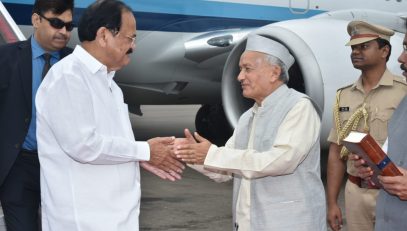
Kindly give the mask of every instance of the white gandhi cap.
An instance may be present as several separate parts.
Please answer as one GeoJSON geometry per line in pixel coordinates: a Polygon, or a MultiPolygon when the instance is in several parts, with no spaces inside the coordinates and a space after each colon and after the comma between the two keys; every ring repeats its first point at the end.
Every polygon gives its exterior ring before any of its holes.
{"type": "Polygon", "coordinates": [[[291,67],[294,62],[295,61],[293,56],[291,55],[286,47],[280,43],[273,40],[260,35],[254,34],[252,34],[248,36],[248,37],[246,45],[246,51],[254,51],[263,53],[271,55],[281,60],[286,66],[287,70],[291,67]]]}

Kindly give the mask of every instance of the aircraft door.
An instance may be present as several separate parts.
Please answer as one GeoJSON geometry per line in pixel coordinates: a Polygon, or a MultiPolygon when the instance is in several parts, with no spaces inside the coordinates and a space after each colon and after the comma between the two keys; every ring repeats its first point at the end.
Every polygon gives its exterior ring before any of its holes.
{"type": "Polygon", "coordinates": [[[310,7],[310,0],[289,0],[289,8],[291,13],[296,14],[305,14],[309,11],[310,7]]]}

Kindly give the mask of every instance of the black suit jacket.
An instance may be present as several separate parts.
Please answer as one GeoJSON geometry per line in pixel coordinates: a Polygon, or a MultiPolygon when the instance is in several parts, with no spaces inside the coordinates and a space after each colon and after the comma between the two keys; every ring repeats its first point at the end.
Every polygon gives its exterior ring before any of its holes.
{"type": "MultiPolygon", "coordinates": [[[[31,120],[32,104],[32,58],[31,39],[28,40],[0,46],[0,136],[0,187],[15,161],[27,134],[31,120]]],[[[63,48],[60,52],[60,58],[64,57],[72,52],[72,48],[63,48]]]]}

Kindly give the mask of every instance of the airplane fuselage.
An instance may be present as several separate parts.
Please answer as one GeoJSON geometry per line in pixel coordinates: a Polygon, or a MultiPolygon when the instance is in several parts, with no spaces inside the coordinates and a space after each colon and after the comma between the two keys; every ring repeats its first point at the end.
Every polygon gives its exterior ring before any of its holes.
{"type": "MultiPolygon", "coordinates": [[[[349,40],[346,30],[347,22],[354,19],[365,20],[387,26],[400,32],[405,30],[403,14],[395,14],[402,9],[407,9],[407,0],[347,0],[335,1],[313,0],[226,0],[219,1],[193,0],[138,0],[134,1],[126,0],[127,4],[133,8],[137,21],[137,46],[129,65],[117,73],[115,79],[121,87],[131,112],[139,113],[139,105],[148,104],[186,104],[223,105],[230,123],[235,126],[238,116],[251,104],[241,103],[241,93],[236,78],[236,70],[229,72],[225,64],[231,53],[238,57],[242,51],[234,52],[236,46],[243,47],[247,33],[262,33],[285,44],[292,52],[297,53],[295,69],[289,85],[310,95],[317,103],[321,111],[323,126],[321,138],[323,145],[329,129],[332,125],[331,110],[336,89],[356,80],[360,73],[351,64],[349,56],[351,50],[343,45],[349,40]],[[337,71],[339,67],[341,76],[337,71]]],[[[5,6],[27,37],[32,34],[31,11],[34,0],[2,0],[5,6]]],[[[393,54],[389,63],[390,70],[400,75],[396,58],[401,49],[401,34],[397,33],[393,41],[393,54]]],[[[74,22],[77,22],[83,10],[93,1],[86,0],[75,2],[74,22]]],[[[70,43],[72,47],[79,43],[75,29],[70,43]]]]}

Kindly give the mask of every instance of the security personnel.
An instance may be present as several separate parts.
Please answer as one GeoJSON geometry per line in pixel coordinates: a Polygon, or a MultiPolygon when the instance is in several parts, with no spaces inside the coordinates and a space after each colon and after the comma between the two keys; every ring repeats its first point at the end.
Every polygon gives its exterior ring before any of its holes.
{"type": "Polygon", "coordinates": [[[334,231],[339,230],[343,223],[341,212],[337,200],[347,165],[348,178],[345,189],[345,206],[348,231],[355,231],[374,230],[376,197],[379,191],[377,187],[357,177],[356,170],[350,160],[347,160],[348,151],[341,145],[341,141],[353,130],[370,133],[377,142],[382,145],[387,137],[387,124],[394,111],[407,92],[407,86],[404,78],[394,75],[387,69],[386,64],[391,53],[390,37],[395,33],[393,31],[384,27],[367,23],[362,21],[353,21],[348,24],[347,30],[351,38],[346,45],[352,47],[351,60],[354,68],[361,70],[361,75],[357,81],[351,85],[341,88],[337,92],[333,110],[334,118],[334,123],[328,138],[330,143],[327,174],[328,185],[327,189],[328,203],[328,213],[327,217],[329,225],[334,231]]]}
{"type": "Polygon", "coordinates": [[[66,46],[69,40],[73,27],[72,20],[74,5],[73,0],[36,0],[33,6],[31,17],[34,33],[28,40],[0,46],[0,65],[1,69],[0,76],[0,199],[7,231],[39,231],[40,184],[40,166],[37,151],[35,95],[40,84],[50,66],[73,51],[66,46]]]}

